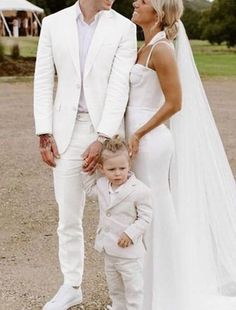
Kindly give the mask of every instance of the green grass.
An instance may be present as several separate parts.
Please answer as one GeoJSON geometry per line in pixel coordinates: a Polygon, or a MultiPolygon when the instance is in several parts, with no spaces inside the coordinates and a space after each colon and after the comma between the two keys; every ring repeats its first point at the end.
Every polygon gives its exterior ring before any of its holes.
{"type": "MultiPolygon", "coordinates": [[[[227,48],[226,44],[218,45],[211,45],[209,42],[205,41],[196,40],[192,40],[191,43],[196,64],[200,73],[201,77],[236,77],[236,48],[227,48]]],[[[142,44],[142,42],[138,42],[139,48],[142,44]]]]}
{"type": "Polygon", "coordinates": [[[194,57],[199,71],[202,77],[208,76],[213,77],[218,76],[227,77],[225,76],[232,77],[236,77],[236,48],[230,48],[229,50],[225,44],[219,45],[211,45],[206,41],[202,41],[194,40],[196,41],[191,41],[191,45],[193,49],[194,57]]]}
{"type": "Polygon", "coordinates": [[[24,57],[35,57],[37,48],[38,38],[34,37],[27,37],[13,38],[3,37],[2,36],[1,41],[5,46],[5,49],[6,55],[10,55],[11,53],[11,47],[16,43],[18,43],[20,48],[20,55],[24,57]]]}
{"type": "MultiPolygon", "coordinates": [[[[226,45],[223,44],[219,46],[210,44],[206,41],[195,40],[191,42],[193,50],[194,55],[198,69],[202,77],[236,77],[236,48],[232,48],[228,49],[226,45]]],[[[17,39],[11,38],[1,38],[1,40],[6,47],[6,54],[10,55],[11,46],[16,42],[18,42],[20,47],[21,56],[28,57],[35,57],[37,48],[38,38],[30,37],[22,37],[17,39]]],[[[138,42],[139,46],[143,43],[142,42],[138,42]]]]}

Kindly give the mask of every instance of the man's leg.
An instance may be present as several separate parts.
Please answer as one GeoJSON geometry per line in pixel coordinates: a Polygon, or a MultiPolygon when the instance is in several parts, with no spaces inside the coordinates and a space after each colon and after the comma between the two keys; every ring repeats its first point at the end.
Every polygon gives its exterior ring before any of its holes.
{"type": "Polygon", "coordinates": [[[122,278],[120,274],[116,269],[116,260],[118,259],[107,254],[105,254],[105,270],[106,276],[109,292],[110,297],[112,301],[112,310],[126,310],[125,305],[125,299],[124,284],[122,278]]]}
{"type": "Polygon", "coordinates": [[[57,166],[54,170],[54,182],[55,194],[59,209],[59,223],[58,227],[59,247],[59,258],[62,272],[64,276],[64,283],[73,286],[80,286],[82,281],[84,254],[84,246],[82,222],[85,199],[85,195],[82,186],[80,175],[83,162],[82,155],[88,145],[97,138],[87,114],[80,116],[76,123],[71,142],[67,150],[57,162],[57,166]]]}
{"type": "Polygon", "coordinates": [[[82,294],[80,286],[82,281],[84,257],[84,247],[82,221],[84,207],[85,197],[80,177],[80,172],[83,164],[82,155],[90,143],[96,139],[96,135],[88,115],[82,113],[76,122],[70,145],[64,154],[62,154],[60,159],[56,161],[56,168],[54,168],[54,182],[55,194],[59,209],[59,222],[58,226],[59,248],[59,258],[62,272],[64,276],[64,285],[62,285],[56,295],[44,306],[43,310],[64,310],[69,308],[82,302],[82,294]]]}

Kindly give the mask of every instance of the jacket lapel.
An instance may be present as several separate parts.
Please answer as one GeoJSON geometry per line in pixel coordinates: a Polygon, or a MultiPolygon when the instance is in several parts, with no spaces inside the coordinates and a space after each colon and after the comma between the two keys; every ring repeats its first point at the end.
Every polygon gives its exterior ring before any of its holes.
{"type": "Polygon", "coordinates": [[[76,4],[71,7],[70,8],[68,16],[67,15],[68,20],[66,25],[66,29],[65,34],[66,32],[66,37],[70,54],[71,54],[72,60],[75,66],[77,74],[78,74],[79,78],[81,78],[80,67],[79,50],[79,46],[78,31],[76,17],[76,9],[77,1],[76,4]]]}
{"type": "Polygon", "coordinates": [[[135,190],[136,182],[136,178],[133,173],[127,182],[123,185],[121,190],[118,192],[116,197],[110,205],[110,208],[112,208],[123,201],[125,199],[135,190]]]}
{"type": "Polygon", "coordinates": [[[96,58],[96,56],[102,44],[105,39],[109,38],[110,23],[112,19],[112,11],[104,11],[100,17],[90,46],[86,60],[84,73],[84,77],[85,79],[90,70],[96,58]]]}

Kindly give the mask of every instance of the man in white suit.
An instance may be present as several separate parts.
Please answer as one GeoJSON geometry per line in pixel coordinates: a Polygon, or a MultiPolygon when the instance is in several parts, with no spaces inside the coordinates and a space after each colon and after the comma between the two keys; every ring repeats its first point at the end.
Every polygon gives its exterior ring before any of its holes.
{"type": "Polygon", "coordinates": [[[54,168],[54,182],[55,194],[59,209],[59,223],[58,227],[59,247],[59,257],[61,269],[64,276],[64,283],[52,300],[45,305],[44,310],[63,310],[82,302],[81,284],[83,271],[84,248],[82,222],[84,203],[84,192],[81,186],[80,172],[83,166],[86,172],[93,173],[96,167],[98,157],[104,140],[118,132],[122,125],[122,121],[128,98],[129,84],[129,72],[136,59],[136,32],[135,27],[130,21],[111,9],[113,0],[80,0],[75,5],[50,16],[44,18],[39,42],[35,75],[34,98],[34,110],[36,129],[36,133],[40,138],[40,150],[43,161],[54,168]],[[53,98],[55,68],[57,73],[58,82],[55,100],[53,98]]]}

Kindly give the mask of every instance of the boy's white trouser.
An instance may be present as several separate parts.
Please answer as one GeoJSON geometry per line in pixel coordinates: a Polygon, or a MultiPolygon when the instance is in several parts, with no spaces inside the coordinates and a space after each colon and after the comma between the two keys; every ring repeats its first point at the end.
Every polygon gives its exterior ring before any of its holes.
{"type": "Polygon", "coordinates": [[[105,270],[107,281],[110,297],[112,300],[112,310],[143,310],[143,258],[128,259],[111,256],[105,253],[105,270]]]}

